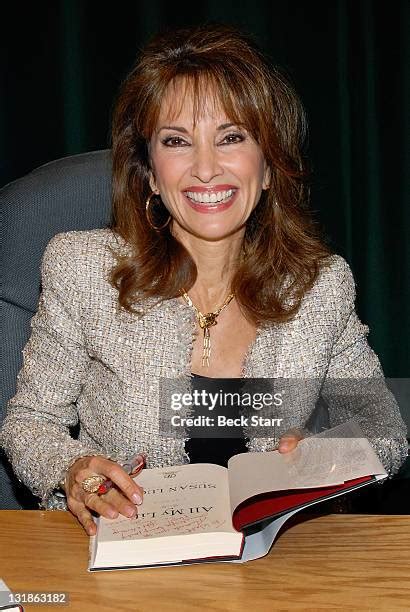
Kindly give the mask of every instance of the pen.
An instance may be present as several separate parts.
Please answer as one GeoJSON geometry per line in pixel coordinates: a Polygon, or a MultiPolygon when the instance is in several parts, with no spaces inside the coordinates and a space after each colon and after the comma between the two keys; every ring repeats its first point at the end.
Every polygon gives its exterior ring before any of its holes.
{"type": "MultiPolygon", "coordinates": [[[[121,464],[121,467],[132,477],[136,476],[146,465],[146,457],[145,453],[140,453],[121,464]]],[[[97,491],[97,495],[102,495],[108,492],[114,485],[114,484],[109,478],[100,485],[97,491]]]]}

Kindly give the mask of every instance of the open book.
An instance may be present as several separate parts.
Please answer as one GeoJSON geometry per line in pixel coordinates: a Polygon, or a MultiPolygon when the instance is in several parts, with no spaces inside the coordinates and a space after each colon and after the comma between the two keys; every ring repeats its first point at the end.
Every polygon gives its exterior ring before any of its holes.
{"type": "Polygon", "coordinates": [[[132,519],[120,516],[116,519],[97,518],[97,534],[90,538],[90,571],[171,565],[218,561],[243,562],[264,556],[269,550],[279,530],[288,518],[300,510],[387,477],[386,473],[371,445],[354,420],[301,441],[292,453],[282,454],[278,452],[242,453],[234,456],[229,460],[227,468],[213,464],[193,464],[143,470],[134,480],[144,488],[144,498],[136,517],[132,519]]]}

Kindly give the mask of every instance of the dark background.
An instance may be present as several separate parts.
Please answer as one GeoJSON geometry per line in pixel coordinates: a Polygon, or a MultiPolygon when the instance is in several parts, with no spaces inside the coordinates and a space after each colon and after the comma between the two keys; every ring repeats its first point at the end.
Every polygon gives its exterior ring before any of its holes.
{"type": "Polygon", "coordinates": [[[361,319],[371,327],[370,342],[380,357],[387,377],[410,377],[410,254],[409,235],[410,225],[408,172],[409,155],[405,145],[405,135],[409,126],[409,40],[406,34],[409,23],[409,2],[397,0],[313,0],[309,1],[203,0],[199,2],[156,0],[105,2],[90,0],[60,0],[39,2],[16,2],[13,8],[3,9],[1,46],[2,88],[0,115],[0,183],[4,184],[55,158],[109,146],[109,128],[111,109],[118,86],[132,65],[140,47],[159,29],[212,21],[234,24],[250,32],[275,61],[287,71],[304,101],[310,121],[310,150],[314,172],[313,176],[312,205],[335,250],[346,257],[352,267],[358,286],[358,308],[361,319]]]}

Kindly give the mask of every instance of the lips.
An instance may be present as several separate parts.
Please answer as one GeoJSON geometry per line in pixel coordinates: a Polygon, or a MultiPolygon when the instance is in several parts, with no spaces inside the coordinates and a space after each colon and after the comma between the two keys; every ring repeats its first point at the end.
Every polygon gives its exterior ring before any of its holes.
{"type": "Polygon", "coordinates": [[[216,185],[208,188],[193,186],[189,187],[182,192],[191,207],[200,212],[210,213],[223,211],[231,206],[239,189],[232,185],[222,184],[224,185],[216,185]]]}

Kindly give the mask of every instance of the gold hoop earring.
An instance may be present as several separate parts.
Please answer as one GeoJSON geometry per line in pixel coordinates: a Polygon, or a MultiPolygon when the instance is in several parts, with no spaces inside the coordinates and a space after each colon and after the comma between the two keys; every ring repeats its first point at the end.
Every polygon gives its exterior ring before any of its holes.
{"type": "Polygon", "coordinates": [[[146,215],[147,221],[151,228],[156,231],[160,231],[166,227],[169,223],[171,219],[171,215],[170,214],[167,220],[163,225],[159,226],[154,226],[156,225],[152,222],[150,210],[150,206],[152,203],[152,197],[158,195],[154,191],[148,198],[146,201],[146,215]]]}

